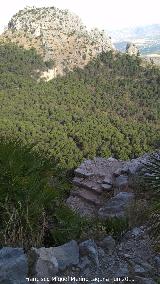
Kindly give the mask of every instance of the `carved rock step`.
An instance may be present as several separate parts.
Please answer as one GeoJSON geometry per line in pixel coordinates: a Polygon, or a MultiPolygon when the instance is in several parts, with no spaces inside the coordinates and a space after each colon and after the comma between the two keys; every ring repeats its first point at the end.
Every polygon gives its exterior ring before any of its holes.
{"type": "Polygon", "coordinates": [[[91,191],[93,191],[98,194],[101,194],[103,191],[103,189],[100,184],[99,185],[96,181],[90,180],[86,180],[82,178],[76,177],[73,180],[73,184],[81,188],[87,189],[91,191]]]}
{"type": "Polygon", "coordinates": [[[78,167],[75,171],[75,175],[78,177],[79,177],[86,178],[84,177],[88,178],[94,176],[94,173],[84,171],[83,169],[79,168],[78,167]]]}
{"type": "Polygon", "coordinates": [[[80,167],[75,170],[75,175],[88,178],[87,177],[95,176],[101,178],[109,180],[112,179],[113,174],[117,169],[121,169],[125,164],[126,166],[126,162],[117,160],[111,157],[107,159],[98,157],[97,157],[92,160],[85,160],[80,166],[80,167]]]}
{"type": "Polygon", "coordinates": [[[102,204],[102,202],[100,198],[93,192],[89,191],[86,189],[80,188],[75,189],[72,193],[72,196],[78,196],[80,197],[89,203],[90,203],[96,206],[101,206],[102,204]]]}
{"type": "Polygon", "coordinates": [[[116,218],[123,218],[127,216],[127,211],[126,211],[133,202],[134,200],[134,194],[132,193],[125,192],[121,192],[114,197],[113,197],[109,200],[106,203],[103,207],[99,209],[98,214],[100,218],[105,219],[118,217],[116,218]]]}
{"type": "Polygon", "coordinates": [[[80,215],[82,217],[93,218],[97,216],[97,210],[96,206],[90,203],[89,203],[85,200],[80,197],[71,195],[67,200],[66,203],[70,209],[71,209],[76,213],[80,215]]]}
{"type": "Polygon", "coordinates": [[[113,189],[112,185],[106,184],[102,184],[102,186],[101,186],[103,190],[103,191],[108,192],[114,191],[113,190],[113,189]]]}

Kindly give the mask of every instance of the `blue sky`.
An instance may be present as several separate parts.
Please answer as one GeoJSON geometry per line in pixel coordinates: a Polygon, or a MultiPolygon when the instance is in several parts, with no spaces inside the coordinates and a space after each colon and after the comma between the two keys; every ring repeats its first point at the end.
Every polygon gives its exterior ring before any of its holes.
{"type": "Polygon", "coordinates": [[[19,9],[23,9],[26,5],[39,7],[46,6],[55,6],[61,8],[67,8],[80,16],[85,24],[89,27],[96,27],[107,30],[123,28],[123,27],[143,25],[156,23],[160,23],[160,0],[101,0],[38,0],[7,0],[1,1],[0,8],[0,28],[1,32],[5,25],[6,26],[12,15],[16,13],[19,9]]]}

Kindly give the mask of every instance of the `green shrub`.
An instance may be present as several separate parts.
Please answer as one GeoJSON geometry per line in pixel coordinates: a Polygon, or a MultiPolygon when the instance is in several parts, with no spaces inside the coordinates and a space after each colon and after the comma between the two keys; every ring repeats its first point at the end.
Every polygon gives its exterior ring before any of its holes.
{"type": "Polygon", "coordinates": [[[115,238],[118,239],[126,232],[129,227],[128,221],[125,217],[124,219],[114,218],[115,219],[106,220],[92,219],[84,220],[84,222],[82,224],[81,233],[80,238],[83,240],[92,238],[93,239],[98,240],[102,239],[107,235],[111,235],[115,238]]]}
{"type": "Polygon", "coordinates": [[[140,179],[144,186],[143,185],[143,190],[148,193],[148,198],[150,198],[150,206],[148,209],[148,215],[149,219],[148,224],[149,224],[150,232],[154,244],[157,250],[160,251],[160,153],[158,152],[151,155],[149,161],[145,164],[144,165],[140,175],[140,179]]]}
{"type": "Polygon", "coordinates": [[[36,155],[31,151],[31,147],[22,147],[17,143],[8,143],[2,142],[0,145],[0,230],[0,241],[1,245],[10,245],[15,246],[17,245],[27,247],[33,245],[39,246],[43,243],[46,229],[48,225],[48,214],[54,212],[56,201],[59,195],[57,188],[61,186],[55,169],[51,163],[43,158],[36,155]],[[50,185],[52,180],[52,186],[50,185]]]}
{"type": "Polygon", "coordinates": [[[157,193],[160,199],[160,154],[156,153],[155,153],[151,155],[149,161],[144,165],[143,170],[142,169],[144,183],[146,184],[146,188],[148,188],[150,190],[154,190],[152,191],[156,193],[157,196],[157,193]]]}
{"type": "Polygon", "coordinates": [[[62,204],[59,208],[56,208],[54,216],[55,224],[53,229],[51,233],[52,235],[52,240],[54,244],[59,245],[63,244],[64,243],[73,239],[76,240],[80,239],[84,229],[86,228],[88,223],[87,222],[84,218],[82,218],[71,210],[66,206],[62,204]]]}

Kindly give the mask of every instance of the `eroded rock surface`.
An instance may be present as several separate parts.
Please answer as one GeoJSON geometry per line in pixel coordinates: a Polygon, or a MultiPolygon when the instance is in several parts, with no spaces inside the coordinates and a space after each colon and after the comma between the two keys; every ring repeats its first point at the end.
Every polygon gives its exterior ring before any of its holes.
{"type": "MultiPolygon", "coordinates": [[[[160,255],[152,251],[151,241],[149,237],[148,232],[146,227],[138,227],[129,231],[122,237],[120,241],[116,242],[111,236],[106,236],[101,242],[97,242],[97,245],[95,245],[95,241],[91,240],[87,240],[81,244],[83,248],[82,252],[85,254],[85,264],[83,267],[77,266],[80,269],[69,269],[65,271],[64,275],[69,275],[77,279],[81,276],[87,279],[89,283],[97,283],[97,281],[102,283],[106,283],[106,278],[108,283],[115,283],[117,278],[121,278],[116,282],[121,283],[125,283],[146,284],[144,283],[156,284],[157,280],[160,275],[159,267],[157,259],[159,259],[160,255]],[[94,248],[94,255],[92,260],[92,253],[89,258],[90,248],[94,248]],[[95,261],[94,260],[95,254],[98,258],[98,269],[95,261]]],[[[82,282],[77,280],[77,284],[82,282]]]]}
{"type": "MultiPolygon", "coordinates": [[[[46,277],[52,278],[52,276],[57,274],[60,271],[64,271],[67,267],[80,264],[79,263],[79,248],[76,241],[73,240],[61,246],[55,247],[46,248],[44,247],[38,249],[33,247],[29,254],[30,271],[30,275],[34,277],[38,277],[38,279],[43,278],[48,278],[46,277]]],[[[44,281],[40,282],[38,283],[44,283],[42,282],[44,281]]]]}
{"type": "Polygon", "coordinates": [[[122,192],[120,192],[114,197],[110,199],[106,202],[103,207],[99,209],[98,214],[99,218],[105,219],[116,218],[125,218],[127,214],[127,210],[132,204],[134,200],[134,193],[122,192]]]}
{"type": "Polygon", "coordinates": [[[123,161],[115,159],[111,157],[107,159],[103,158],[95,158],[92,160],[85,160],[75,171],[75,176],[73,180],[74,188],[66,202],[69,207],[82,216],[85,216],[90,218],[94,217],[107,218],[112,218],[116,217],[121,218],[126,216],[126,210],[134,200],[133,187],[133,177],[137,175],[142,168],[144,164],[148,163],[150,156],[149,154],[146,154],[141,157],[127,161],[123,161]]]}
{"type": "Polygon", "coordinates": [[[156,284],[160,276],[160,271],[159,267],[160,259],[160,254],[153,251],[152,244],[149,236],[147,227],[143,226],[139,227],[136,227],[127,232],[119,240],[115,240],[112,236],[106,235],[101,241],[91,239],[78,243],[75,240],[58,247],[44,248],[32,248],[28,254],[30,267],[28,277],[27,274],[27,258],[24,254],[22,249],[4,248],[0,250],[0,284],[23,284],[30,283],[24,279],[38,279],[38,283],[44,283],[44,276],[47,280],[47,283],[59,283],[62,277],[67,277],[67,283],[71,284],[74,280],[77,283],[82,283],[86,282],[90,284],[99,282],[104,283],[126,283],[130,282],[137,284],[156,284]]]}
{"type": "Polygon", "coordinates": [[[17,248],[5,247],[1,249],[0,250],[0,284],[24,284],[28,283],[26,279],[28,271],[28,267],[27,258],[22,248],[17,248]]]}
{"type": "Polygon", "coordinates": [[[53,60],[53,68],[50,68],[41,74],[41,78],[48,80],[55,78],[58,75],[63,75],[77,67],[82,68],[93,58],[102,52],[105,52],[110,50],[114,51],[114,47],[109,36],[103,31],[96,29],[89,31],[78,16],[66,10],[59,9],[55,7],[42,8],[28,7],[22,10],[21,10],[12,17],[8,25],[8,29],[1,35],[2,42],[10,41],[28,48],[34,47],[43,57],[45,61],[53,60]]]}

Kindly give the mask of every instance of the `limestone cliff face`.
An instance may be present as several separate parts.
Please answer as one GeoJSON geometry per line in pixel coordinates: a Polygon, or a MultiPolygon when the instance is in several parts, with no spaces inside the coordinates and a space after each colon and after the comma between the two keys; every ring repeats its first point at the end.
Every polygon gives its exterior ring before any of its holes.
{"type": "Polygon", "coordinates": [[[134,56],[132,55],[137,56],[139,55],[139,50],[137,46],[133,43],[127,43],[126,49],[126,53],[131,56],[134,56]]]}
{"type": "Polygon", "coordinates": [[[114,50],[114,47],[111,41],[111,38],[107,36],[104,32],[96,29],[88,31],[78,16],[66,10],[61,10],[54,7],[44,8],[28,7],[20,11],[15,15],[13,16],[8,25],[8,29],[2,36],[3,40],[9,40],[27,48],[35,47],[39,53],[43,56],[45,61],[52,60],[54,61],[54,77],[58,74],[64,74],[68,70],[73,70],[76,66],[81,68],[84,66],[93,58],[103,51],[114,50]]]}

